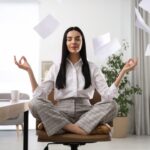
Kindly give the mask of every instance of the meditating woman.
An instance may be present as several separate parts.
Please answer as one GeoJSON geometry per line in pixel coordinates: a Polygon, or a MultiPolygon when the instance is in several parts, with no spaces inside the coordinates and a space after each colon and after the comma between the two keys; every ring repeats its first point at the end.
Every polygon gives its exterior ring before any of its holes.
{"type": "Polygon", "coordinates": [[[69,132],[77,134],[84,135],[90,134],[93,129],[99,124],[103,124],[111,121],[116,116],[117,112],[117,104],[113,99],[117,94],[119,84],[124,74],[131,70],[133,70],[137,64],[137,60],[129,59],[120,72],[113,84],[109,88],[104,77],[101,72],[100,68],[93,63],[87,60],[86,51],[86,47],[84,35],[80,28],[76,27],[70,27],[65,31],[63,39],[62,48],[62,56],[60,64],[53,64],[50,68],[47,76],[45,80],[39,86],[36,81],[32,70],[26,58],[22,57],[18,62],[15,57],[15,62],[18,67],[27,71],[30,78],[33,91],[33,98],[31,102],[31,111],[34,117],[42,121],[41,128],[43,125],[49,137],[50,136],[56,134],[60,134],[65,132],[69,132]],[[89,101],[93,96],[95,88],[101,96],[101,101],[92,106],[89,101]],[[57,102],[56,106],[50,101],[48,99],[48,94],[54,89],[54,98],[57,102]]]}

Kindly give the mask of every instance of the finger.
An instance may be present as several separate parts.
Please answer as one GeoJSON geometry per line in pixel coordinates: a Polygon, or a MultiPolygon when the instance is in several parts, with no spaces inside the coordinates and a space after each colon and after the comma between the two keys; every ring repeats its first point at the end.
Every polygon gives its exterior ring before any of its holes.
{"type": "Polygon", "coordinates": [[[128,63],[130,66],[131,67],[135,67],[137,64],[137,59],[130,59],[129,58],[128,63]]]}
{"type": "Polygon", "coordinates": [[[134,59],[129,58],[131,59],[128,60],[128,64],[132,65],[133,63],[134,65],[134,59]]]}
{"type": "Polygon", "coordinates": [[[27,62],[27,60],[25,56],[22,56],[22,59],[27,62]]]}
{"type": "Polygon", "coordinates": [[[137,60],[134,60],[133,64],[131,65],[131,69],[134,69],[137,65],[137,60]]]}
{"type": "Polygon", "coordinates": [[[132,62],[133,60],[131,57],[128,61],[128,62],[132,62]]]}
{"type": "Polygon", "coordinates": [[[22,60],[27,63],[27,60],[25,56],[22,56],[19,62],[21,64],[22,64],[22,60]]]}
{"type": "Polygon", "coordinates": [[[22,64],[22,60],[24,60],[24,57],[22,56],[19,61],[19,64],[22,64]]]}
{"type": "Polygon", "coordinates": [[[16,65],[19,65],[17,61],[16,56],[14,56],[14,61],[16,65]]]}
{"type": "Polygon", "coordinates": [[[137,65],[138,61],[136,58],[135,60],[134,60],[132,65],[135,67],[137,65]]]}

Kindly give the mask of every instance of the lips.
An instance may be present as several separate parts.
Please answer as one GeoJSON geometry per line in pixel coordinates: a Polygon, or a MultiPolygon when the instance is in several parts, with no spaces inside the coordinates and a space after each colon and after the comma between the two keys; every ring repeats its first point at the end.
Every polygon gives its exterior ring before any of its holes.
{"type": "Polygon", "coordinates": [[[71,46],[71,48],[75,49],[79,47],[77,46],[71,46]]]}

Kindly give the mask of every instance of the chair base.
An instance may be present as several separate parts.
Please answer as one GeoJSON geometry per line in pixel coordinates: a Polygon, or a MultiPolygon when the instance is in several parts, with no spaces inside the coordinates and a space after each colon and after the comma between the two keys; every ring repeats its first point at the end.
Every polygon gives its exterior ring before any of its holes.
{"type": "Polygon", "coordinates": [[[65,145],[70,146],[71,150],[78,150],[78,147],[82,145],[85,145],[87,143],[63,143],[63,145],[65,145]]]}
{"type": "Polygon", "coordinates": [[[45,146],[44,150],[48,150],[48,146],[51,144],[62,144],[68,146],[70,146],[71,150],[78,150],[78,147],[82,145],[85,145],[87,143],[83,142],[77,142],[69,143],[71,142],[67,143],[63,143],[53,142],[55,143],[51,142],[53,143],[48,143],[46,147],[45,146]]]}

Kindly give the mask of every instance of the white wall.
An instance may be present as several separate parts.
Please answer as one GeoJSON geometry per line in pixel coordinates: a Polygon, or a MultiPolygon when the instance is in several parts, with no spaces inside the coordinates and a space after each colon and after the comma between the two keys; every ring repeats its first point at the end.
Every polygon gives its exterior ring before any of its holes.
{"type": "MultiPolygon", "coordinates": [[[[41,20],[50,13],[52,14],[61,21],[63,26],[60,26],[52,35],[45,39],[40,39],[40,52],[39,57],[40,55],[39,66],[39,82],[40,80],[40,72],[41,61],[46,60],[50,60],[57,61],[61,56],[61,52],[62,40],[63,34],[66,29],[71,26],[79,26],[83,31],[85,35],[87,46],[87,50],[88,58],[99,65],[100,65],[100,61],[95,58],[93,53],[92,38],[99,35],[103,34],[110,31],[112,38],[117,37],[120,41],[125,38],[131,44],[131,31],[130,27],[131,23],[130,16],[130,0],[62,0],[62,3],[59,3],[60,0],[39,0],[39,10],[40,20],[41,20]]],[[[125,56],[128,57],[132,54],[129,50],[125,56]]],[[[12,0],[17,2],[18,0],[12,0]]],[[[35,126],[33,124],[31,128],[35,126]]],[[[6,0],[9,2],[11,0],[6,0]]],[[[27,0],[22,0],[23,2],[27,0]]]]}
{"type": "MultiPolygon", "coordinates": [[[[100,64],[100,61],[96,59],[95,58],[93,53],[92,40],[93,37],[103,34],[107,32],[110,32],[112,38],[117,37],[120,41],[125,38],[130,43],[131,39],[131,35],[130,27],[131,23],[130,18],[130,0],[74,0],[63,0],[60,4],[58,0],[41,0],[40,5],[40,16],[41,20],[50,13],[51,14],[53,14],[56,18],[60,20],[62,24],[52,35],[45,39],[46,40],[41,39],[40,56],[40,61],[45,60],[52,60],[54,61],[59,60],[57,59],[61,57],[61,50],[62,40],[63,34],[66,29],[71,26],[79,26],[83,31],[85,35],[87,47],[87,50],[88,58],[98,64],[100,64]]],[[[129,50],[126,55],[128,57],[132,54],[129,50]]]]}

